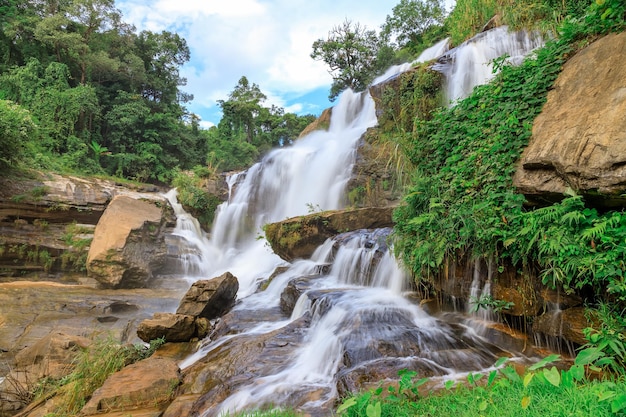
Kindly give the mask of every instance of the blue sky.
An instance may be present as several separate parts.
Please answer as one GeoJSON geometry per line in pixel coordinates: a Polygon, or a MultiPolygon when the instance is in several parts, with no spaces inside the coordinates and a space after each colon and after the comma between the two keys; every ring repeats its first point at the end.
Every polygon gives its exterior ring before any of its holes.
{"type": "Polygon", "coordinates": [[[274,104],[294,113],[319,115],[324,109],[333,105],[326,100],[332,80],[324,63],[310,59],[311,45],[317,38],[326,38],[330,29],[348,19],[378,30],[399,0],[229,0],[225,1],[205,0],[118,0],[116,4],[123,14],[124,21],[135,25],[138,30],[169,31],[176,32],[186,39],[191,52],[191,60],[180,72],[189,81],[183,90],[194,95],[194,100],[186,106],[192,112],[200,116],[204,127],[217,123],[221,117],[216,101],[227,97],[242,76],[246,76],[251,83],[256,83],[268,97],[267,106],[274,104]]]}

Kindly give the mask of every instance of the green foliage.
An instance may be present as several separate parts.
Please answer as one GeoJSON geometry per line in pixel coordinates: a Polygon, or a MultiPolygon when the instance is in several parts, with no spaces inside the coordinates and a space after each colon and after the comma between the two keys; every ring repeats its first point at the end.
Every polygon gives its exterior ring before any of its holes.
{"type": "Polygon", "coordinates": [[[25,144],[31,140],[35,133],[37,128],[33,122],[30,114],[26,109],[13,102],[5,100],[0,100],[0,131],[3,132],[0,136],[0,168],[7,168],[23,157],[25,150],[25,144]]]}
{"type": "Polygon", "coordinates": [[[626,405],[626,383],[622,380],[587,380],[584,366],[578,362],[568,369],[560,369],[550,365],[559,360],[559,355],[551,355],[529,367],[522,376],[511,366],[502,367],[507,358],[500,359],[495,365],[496,369],[485,375],[469,373],[466,382],[449,380],[444,384],[446,391],[436,395],[418,391],[429,380],[425,378],[415,381],[416,372],[402,370],[397,390],[392,384],[386,389],[380,388],[348,397],[337,409],[337,414],[351,417],[364,416],[445,416],[449,415],[494,417],[518,415],[529,416],[565,415],[572,416],[605,416],[622,415],[626,405]]]}
{"type": "Polygon", "coordinates": [[[626,333],[626,320],[624,317],[624,311],[616,311],[616,306],[605,303],[601,303],[597,309],[588,311],[594,317],[591,321],[598,324],[583,330],[588,343],[584,345],[575,362],[581,365],[589,365],[595,371],[610,370],[620,375],[626,375],[626,347],[625,343],[626,333]]]}
{"type": "Polygon", "coordinates": [[[458,0],[454,9],[446,21],[446,27],[448,28],[452,44],[457,45],[480,32],[489,20],[497,16],[501,24],[505,24],[514,29],[531,29],[536,28],[546,32],[554,33],[560,24],[567,18],[572,18],[576,19],[584,16],[592,0],[522,0],[513,2],[504,0],[458,0]]]}
{"type": "Polygon", "coordinates": [[[177,188],[178,196],[178,200],[186,210],[196,217],[206,230],[211,228],[216,210],[221,201],[216,195],[209,193],[206,189],[206,181],[212,177],[200,176],[195,173],[199,171],[205,173],[201,167],[197,167],[193,172],[188,172],[176,171],[172,182],[173,186],[177,188]]]}
{"type": "Polygon", "coordinates": [[[436,27],[442,27],[444,18],[444,2],[440,0],[401,0],[392,10],[392,14],[387,16],[385,22],[382,27],[381,36],[387,38],[394,34],[399,47],[413,49],[424,43],[424,38],[429,31],[436,27]]]}
{"type": "Polygon", "coordinates": [[[550,42],[518,67],[502,66],[503,61],[495,62],[501,71],[491,84],[476,88],[471,96],[457,103],[455,107],[436,112],[430,120],[418,120],[406,143],[413,143],[407,154],[416,167],[412,185],[405,198],[407,204],[395,211],[397,242],[395,247],[405,262],[421,280],[437,273],[449,257],[467,255],[472,259],[491,256],[512,260],[514,264],[540,268],[544,284],[569,289],[592,288],[598,297],[622,304],[626,301],[626,254],[623,243],[626,230],[623,213],[613,211],[604,213],[586,207],[580,197],[571,197],[551,206],[526,212],[523,196],[517,194],[511,183],[516,161],[530,136],[532,123],[546,99],[546,95],[567,57],[573,54],[583,38],[625,27],[622,6],[614,4],[618,11],[614,13],[612,7],[600,2],[589,7],[584,18],[566,21],[560,27],[562,38],[550,42]]]}
{"type": "Polygon", "coordinates": [[[350,89],[357,91],[363,91],[374,77],[379,41],[375,31],[369,30],[365,27],[346,19],[342,24],[334,27],[329,31],[327,39],[318,39],[313,43],[311,57],[316,60],[320,60],[326,63],[330,69],[330,73],[333,78],[333,83],[329,97],[333,101],[343,90],[350,89]]]}

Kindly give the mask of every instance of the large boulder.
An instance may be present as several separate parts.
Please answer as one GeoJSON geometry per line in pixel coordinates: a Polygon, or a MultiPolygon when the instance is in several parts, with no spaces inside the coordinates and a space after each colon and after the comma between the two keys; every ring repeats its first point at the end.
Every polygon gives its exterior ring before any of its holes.
{"type": "Polygon", "coordinates": [[[100,388],[96,390],[89,401],[81,411],[81,415],[90,415],[124,411],[124,415],[136,415],[132,410],[141,410],[147,408],[166,407],[172,401],[175,390],[181,381],[179,369],[175,360],[154,356],[126,367],[110,376],[100,388]]]}
{"type": "Polygon", "coordinates": [[[146,342],[157,339],[164,337],[167,342],[186,342],[193,338],[196,333],[196,329],[194,317],[188,315],[168,313],[155,313],[153,318],[144,320],[140,323],[137,329],[137,334],[140,339],[146,342]]]}
{"type": "Polygon", "coordinates": [[[234,305],[239,285],[237,278],[229,272],[227,272],[220,276],[209,280],[201,280],[194,283],[182,299],[176,313],[188,315],[198,318],[214,319],[219,317],[226,313],[234,305]]]}
{"type": "Polygon", "coordinates": [[[299,258],[309,258],[318,246],[324,243],[327,239],[344,232],[362,229],[373,229],[389,227],[393,227],[392,215],[393,207],[375,207],[371,208],[353,209],[315,213],[305,216],[299,216],[279,222],[266,225],[264,229],[266,237],[274,252],[287,262],[299,258]]]}
{"type": "Polygon", "coordinates": [[[523,153],[518,169],[514,177],[514,184],[531,200],[545,198],[551,199],[560,198],[569,188],[600,205],[608,207],[623,206],[626,202],[626,92],[626,33],[610,34],[585,48],[567,62],[548,95],[547,101],[540,115],[534,121],[530,143],[523,153]]]}
{"type": "Polygon", "coordinates": [[[148,286],[149,282],[153,277],[153,272],[164,265],[167,253],[165,244],[164,231],[170,221],[167,200],[155,201],[149,201],[136,199],[124,196],[116,196],[111,202],[100,219],[94,233],[94,237],[87,259],[87,269],[90,276],[94,278],[105,288],[143,288],[148,286]]]}

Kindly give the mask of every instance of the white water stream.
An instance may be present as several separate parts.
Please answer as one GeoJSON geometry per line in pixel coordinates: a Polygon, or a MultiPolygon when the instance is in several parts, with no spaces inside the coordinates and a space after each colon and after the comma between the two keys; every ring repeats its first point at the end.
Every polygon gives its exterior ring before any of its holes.
{"type": "MultiPolygon", "coordinates": [[[[358,94],[346,90],[333,110],[329,130],[315,132],[295,142],[293,146],[274,150],[247,171],[229,178],[230,200],[219,207],[210,240],[203,235],[198,225],[175,201],[175,192],[168,194],[178,217],[175,234],[188,243],[189,248],[184,255],[186,274],[196,279],[214,277],[228,270],[238,278],[240,286],[235,311],[255,311],[260,319],[244,325],[233,334],[206,340],[200,349],[181,363],[181,368],[188,368],[213,351],[238,338],[278,331],[299,320],[309,320],[300,343],[285,351],[281,366],[272,372],[251,376],[248,381],[238,383],[224,400],[205,409],[202,416],[214,416],[267,405],[290,406],[312,413],[329,407],[337,396],[338,374],[345,376],[369,364],[387,363],[390,357],[409,367],[414,366],[445,379],[461,373],[489,368],[498,357],[484,339],[463,323],[445,323],[431,316],[403,295],[408,278],[386,247],[384,232],[358,233],[343,238],[341,244],[329,240],[317,250],[310,260],[300,260],[288,264],[272,252],[262,235],[262,225],[313,211],[341,209],[345,204],[345,188],[352,171],[358,141],[365,131],[377,123],[373,101],[368,93],[358,94]],[[303,278],[306,289],[296,303],[291,316],[273,321],[262,320],[262,311],[278,308],[281,295],[290,281],[303,278]],[[280,265],[288,268],[275,276],[264,291],[256,291],[280,265]]],[[[531,38],[499,29],[448,53],[447,63],[439,66],[446,71],[451,101],[467,94],[475,86],[491,78],[490,60],[505,53],[514,56],[525,54],[538,45],[531,38]]],[[[418,60],[425,61],[438,57],[447,51],[447,41],[442,41],[425,52],[418,60]]],[[[408,69],[410,65],[393,67],[376,81],[382,81],[408,69]]]]}

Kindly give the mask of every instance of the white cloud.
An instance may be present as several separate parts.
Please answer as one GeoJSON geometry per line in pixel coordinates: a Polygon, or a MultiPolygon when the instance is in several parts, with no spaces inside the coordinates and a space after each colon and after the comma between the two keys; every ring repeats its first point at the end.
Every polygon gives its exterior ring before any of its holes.
{"type": "MultiPolygon", "coordinates": [[[[377,0],[320,0],[313,2],[306,0],[159,0],[155,2],[147,0],[118,0],[118,4],[124,15],[124,20],[136,25],[139,30],[160,31],[164,30],[175,31],[186,39],[191,51],[192,60],[180,71],[189,83],[181,89],[194,95],[194,101],[187,107],[205,120],[215,123],[216,100],[225,99],[235,86],[241,76],[246,76],[250,82],[258,84],[263,92],[268,96],[268,104],[275,104],[284,107],[288,97],[292,99],[324,86],[330,87],[332,80],[324,63],[313,60],[310,56],[312,43],[319,38],[325,38],[331,28],[347,19],[357,22],[371,29],[378,29],[397,2],[381,2],[377,0]]],[[[328,103],[303,102],[291,105],[289,111],[320,112],[328,103]]]]}

